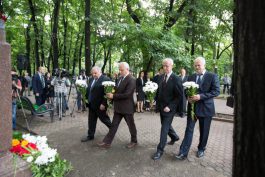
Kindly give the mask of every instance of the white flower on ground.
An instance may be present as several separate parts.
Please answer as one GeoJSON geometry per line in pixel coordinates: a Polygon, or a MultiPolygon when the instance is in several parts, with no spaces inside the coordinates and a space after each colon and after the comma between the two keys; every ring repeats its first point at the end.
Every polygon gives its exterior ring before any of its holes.
{"type": "Polygon", "coordinates": [[[29,156],[29,158],[28,156],[26,160],[29,164],[30,163],[33,161],[33,157],[32,156],[29,156]]]}

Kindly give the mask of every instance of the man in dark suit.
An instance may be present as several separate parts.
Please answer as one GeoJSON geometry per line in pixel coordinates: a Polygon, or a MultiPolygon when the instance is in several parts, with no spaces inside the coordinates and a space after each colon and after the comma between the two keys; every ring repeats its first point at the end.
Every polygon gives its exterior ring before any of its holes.
{"type": "Polygon", "coordinates": [[[175,114],[178,112],[178,113],[182,114],[183,103],[182,98],[183,100],[183,90],[182,83],[179,77],[175,75],[172,71],[173,64],[173,60],[169,58],[167,58],[162,61],[164,71],[164,75],[162,75],[162,79],[160,81],[157,94],[157,99],[156,110],[160,112],[160,116],[162,127],[161,126],[160,142],[157,147],[157,151],[156,152],[152,157],[152,159],[156,160],[160,159],[163,154],[165,145],[166,145],[167,139],[167,135],[169,135],[171,139],[171,140],[168,144],[174,145],[175,141],[179,141],[179,137],[176,133],[171,125],[175,114]]]}
{"type": "Polygon", "coordinates": [[[123,118],[124,118],[129,128],[129,129],[131,136],[131,140],[129,144],[128,143],[127,148],[132,148],[136,146],[137,144],[137,132],[136,127],[134,121],[134,111],[135,107],[134,103],[133,94],[136,87],[136,81],[134,77],[129,74],[129,67],[128,63],[124,62],[119,63],[120,78],[114,94],[110,93],[106,94],[109,99],[113,99],[114,103],[114,115],[111,128],[110,129],[108,133],[103,140],[103,141],[98,143],[98,146],[104,148],[109,148],[117,131],[119,125],[122,119],[123,118]]]}
{"type": "Polygon", "coordinates": [[[44,77],[45,71],[44,67],[39,67],[38,71],[34,76],[32,82],[33,93],[35,94],[36,104],[39,106],[45,103],[45,92],[44,94],[45,86],[45,81],[44,77]]]}
{"type": "Polygon", "coordinates": [[[205,69],[205,59],[202,57],[197,57],[194,62],[194,66],[197,73],[192,75],[188,78],[188,81],[192,81],[197,83],[199,85],[198,94],[194,96],[188,98],[188,102],[189,102],[188,106],[187,125],[184,138],[180,147],[179,153],[175,158],[182,160],[186,158],[190,149],[192,143],[192,139],[195,125],[196,121],[197,120],[193,121],[191,115],[191,103],[195,103],[195,115],[199,122],[200,132],[200,136],[197,154],[197,158],[204,156],[204,152],[206,148],[212,117],[215,113],[214,100],[212,99],[220,94],[220,84],[217,75],[213,73],[207,72],[205,69]]]}
{"type": "MultiPolygon", "coordinates": [[[[186,82],[188,78],[188,76],[186,74],[186,70],[183,68],[181,68],[180,71],[180,76],[182,83],[182,84],[186,82]]],[[[183,93],[183,110],[186,114],[187,110],[186,112],[187,103],[187,100],[185,95],[183,93]]]]}
{"type": "Polygon", "coordinates": [[[99,118],[109,129],[111,126],[111,121],[109,117],[106,112],[107,110],[107,101],[105,97],[104,99],[104,87],[101,83],[105,81],[110,81],[110,79],[102,74],[100,67],[94,66],[91,70],[92,77],[89,80],[89,84],[87,90],[88,105],[89,109],[88,122],[88,132],[87,136],[81,139],[81,142],[86,142],[94,139],[94,135],[96,130],[97,119],[99,118]]]}

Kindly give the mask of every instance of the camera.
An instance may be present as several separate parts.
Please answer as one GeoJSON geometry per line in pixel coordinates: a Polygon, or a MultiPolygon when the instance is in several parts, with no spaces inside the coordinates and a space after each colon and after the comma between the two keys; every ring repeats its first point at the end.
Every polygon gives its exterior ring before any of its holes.
{"type": "MultiPolygon", "coordinates": [[[[18,81],[18,76],[19,75],[15,74],[10,75],[12,76],[12,82],[15,81],[16,84],[18,81]]],[[[15,90],[17,89],[16,86],[15,86],[12,84],[12,89],[15,90]]]]}
{"type": "Polygon", "coordinates": [[[69,77],[69,72],[65,69],[60,69],[58,68],[54,70],[53,75],[59,78],[68,77],[69,77]]]}

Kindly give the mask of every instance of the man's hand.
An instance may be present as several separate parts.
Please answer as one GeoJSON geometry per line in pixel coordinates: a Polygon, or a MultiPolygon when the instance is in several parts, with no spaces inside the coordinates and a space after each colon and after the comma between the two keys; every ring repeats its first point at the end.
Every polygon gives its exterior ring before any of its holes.
{"type": "Polygon", "coordinates": [[[167,105],[164,109],[164,112],[170,112],[170,109],[167,105]]]}
{"type": "Polygon", "coordinates": [[[112,99],[113,99],[113,94],[112,93],[108,93],[106,94],[107,98],[112,99]]]}
{"type": "Polygon", "coordinates": [[[193,103],[200,100],[200,95],[198,94],[193,96],[192,96],[188,98],[188,102],[191,103],[193,103]]]}
{"type": "Polygon", "coordinates": [[[34,94],[37,96],[39,96],[39,93],[34,94]]]}
{"type": "Polygon", "coordinates": [[[100,110],[103,111],[105,110],[105,107],[102,103],[100,106],[100,110]]]}

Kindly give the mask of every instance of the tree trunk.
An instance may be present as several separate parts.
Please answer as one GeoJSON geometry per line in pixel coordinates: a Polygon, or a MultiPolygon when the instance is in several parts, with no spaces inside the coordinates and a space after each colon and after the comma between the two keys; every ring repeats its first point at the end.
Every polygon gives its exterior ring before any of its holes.
{"type": "Polygon", "coordinates": [[[85,63],[86,75],[89,75],[91,69],[91,65],[90,52],[91,52],[90,45],[90,34],[91,36],[90,27],[90,8],[91,10],[90,4],[90,0],[86,0],[85,3],[85,63]]]}
{"type": "Polygon", "coordinates": [[[60,0],[56,0],[54,4],[53,17],[53,26],[51,38],[51,42],[53,51],[53,68],[59,68],[59,64],[58,60],[59,56],[58,41],[58,26],[59,16],[60,4],[60,0]]]}
{"type": "Polygon", "coordinates": [[[70,71],[70,60],[72,52],[71,53],[72,44],[73,38],[72,40],[73,36],[73,32],[71,32],[70,39],[69,49],[68,53],[67,64],[67,70],[70,71]]]}
{"type": "Polygon", "coordinates": [[[0,13],[4,13],[3,8],[2,0],[0,0],[0,13]]]}
{"type": "Polygon", "coordinates": [[[39,41],[38,43],[39,35],[39,31],[37,25],[35,13],[35,10],[32,0],[28,0],[31,13],[32,17],[31,15],[31,21],[33,25],[34,29],[35,37],[35,67],[38,67],[33,69],[35,70],[38,69],[39,66],[40,68],[39,50],[39,41]]]}
{"type": "Polygon", "coordinates": [[[72,75],[74,76],[76,74],[75,71],[77,60],[78,45],[80,36],[80,31],[77,35],[76,44],[75,45],[75,49],[73,57],[73,64],[72,75]]]}
{"type": "Polygon", "coordinates": [[[79,56],[78,54],[79,64],[79,71],[81,71],[82,67],[81,69],[82,65],[82,59],[81,61],[82,57],[82,52],[84,37],[84,35],[82,35],[81,42],[79,50],[79,56]]]}
{"type": "Polygon", "coordinates": [[[236,10],[235,8],[234,47],[235,54],[234,58],[235,62],[235,77],[234,82],[235,90],[235,114],[234,137],[233,175],[235,177],[258,177],[265,176],[265,147],[264,149],[265,141],[265,97],[263,93],[265,89],[264,79],[265,73],[264,67],[265,45],[265,30],[264,26],[265,22],[265,15],[264,11],[265,7],[265,1],[257,1],[235,0],[236,10]]]}
{"type": "Polygon", "coordinates": [[[40,28],[40,44],[41,58],[41,65],[44,66],[45,64],[45,58],[44,55],[45,57],[44,52],[43,40],[44,36],[44,28],[43,30],[44,26],[44,22],[43,24],[40,28]]]}
{"type": "Polygon", "coordinates": [[[106,47],[108,46],[104,46],[104,60],[102,68],[102,73],[104,73],[107,62],[109,60],[111,51],[111,46],[106,47]]]}
{"type": "Polygon", "coordinates": [[[31,77],[31,69],[30,54],[30,46],[31,48],[30,43],[31,43],[30,32],[30,27],[31,29],[30,21],[26,29],[26,55],[28,62],[28,66],[27,71],[31,77]]]}
{"type": "Polygon", "coordinates": [[[67,52],[67,32],[68,22],[65,17],[65,12],[66,14],[65,9],[67,8],[67,4],[65,8],[64,4],[64,0],[62,0],[62,6],[63,14],[62,12],[63,16],[63,28],[64,26],[63,41],[64,41],[63,44],[63,68],[66,68],[66,64],[67,52]]]}

